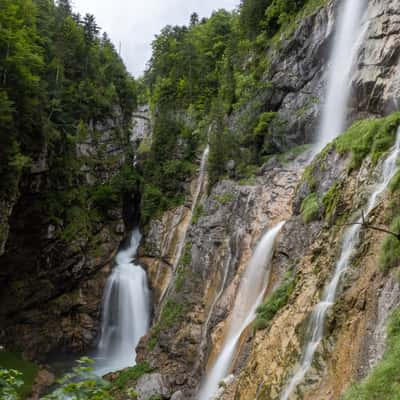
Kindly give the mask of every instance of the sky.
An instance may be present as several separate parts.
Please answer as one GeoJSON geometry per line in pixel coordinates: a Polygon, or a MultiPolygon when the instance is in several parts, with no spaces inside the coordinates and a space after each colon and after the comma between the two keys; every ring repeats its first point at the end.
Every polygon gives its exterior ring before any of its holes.
{"type": "Polygon", "coordinates": [[[223,8],[231,10],[238,6],[239,0],[71,0],[74,10],[82,14],[89,13],[94,14],[98,25],[107,33],[118,49],[121,42],[121,54],[130,72],[136,77],[142,74],[151,55],[151,42],[165,25],[187,25],[191,14],[196,11],[200,17],[209,17],[213,10],[223,8]]]}

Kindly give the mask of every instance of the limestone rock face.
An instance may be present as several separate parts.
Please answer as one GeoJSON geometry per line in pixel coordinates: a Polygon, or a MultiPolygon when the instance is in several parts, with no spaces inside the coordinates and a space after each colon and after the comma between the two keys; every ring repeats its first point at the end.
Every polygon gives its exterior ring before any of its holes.
{"type": "Polygon", "coordinates": [[[153,396],[162,396],[162,398],[169,398],[170,394],[170,391],[162,375],[158,373],[154,373],[150,374],[147,374],[141,377],[137,382],[135,390],[138,396],[138,400],[149,400],[153,396]]]}
{"type": "MultiPolygon", "coordinates": [[[[82,353],[95,343],[99,327],[100,307],[104,285],[112,266],[113,257],[130,226],[124,222],[134,219],[135,198],[123,199],[113,208],[107,209],[107,217],[90,219],[68,239],[59,234],[65,230],[64,221],[49,220],[48,191],[64,190],[49,174],[47,149],[43,149],[29,171],[21,177],[18,194],[5,205],[0,204],[0,303],[0,341],[10,350],[22,351],[29,358],[42,360],[65,353],[82,353]],[[124,206],[124,200],[129,206],[124,206]]],[[[133,145],[128,136],[124,141],[116,128],[121,124],[117,112],[115,118],[95,127],[76,145],[77,159],[81,161],[82,184],[97,188],[119,172],[132,150],[133,145]]]]}

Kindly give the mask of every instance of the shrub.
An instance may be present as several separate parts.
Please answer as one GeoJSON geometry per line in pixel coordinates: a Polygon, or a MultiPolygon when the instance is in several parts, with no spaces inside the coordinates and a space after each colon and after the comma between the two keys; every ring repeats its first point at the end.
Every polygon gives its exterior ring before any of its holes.
{"type": "MultiPolygon", "coordinates": [[[[400,262],[400,241],[393,236],[388,234],[384,240],[382,246],[379,260],[381,269],[385,271],[389,269],[397,266],[400,262]]],[[[400,215],[393,220],[393,221],[390,227],[390,230],[395,233],[400,233],[400,215]]]]}
{"type": "Polygon", "coordinates": [[[301,207],[301,212],[305,223],[309,223],[317,218],[319,214],[320,208],[318,197],[316,193],[312,193],[306,197],[303,201],[301,207]]]}
{"type": "Polygon", "coordinates": [[[258,307],[256,320],[254,321],[253,328],[255,331],[264,329],[268,328],[272,320],[276,314],[280,309],[286,305],[290,297],[294,290],[296,283],[295,279],[291,273],[290,275],[286,276],[282,283],[272,294],[266,303],[258,307]]]}
{"type": "Polygon", "coordinates": [[[366,119],[355,123],[344,133],[336,139],[334,143],[339,153],[352,152],[352,160],[350,165],[350,169],[354,169],[359,167],[364,158],[370,155],[374,165],[384,153],[394,144],[396,131],[400,123],[400,112],[391,114],[387,117],[379,119],[366,119]]]}

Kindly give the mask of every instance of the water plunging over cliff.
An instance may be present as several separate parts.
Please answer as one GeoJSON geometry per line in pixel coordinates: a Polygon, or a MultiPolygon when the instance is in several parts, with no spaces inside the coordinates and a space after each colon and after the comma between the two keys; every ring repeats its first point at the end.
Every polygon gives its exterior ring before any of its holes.
{"type": "Polygon", "coordinates": [[[361,21],[363,10],[366,4],[365,0],[343,0],[340,5],[337,27],[333,40],[333,48],[330,58],[330,62],[326,100],[324,106],[322,113],[322,118],[315,148],[315,153],[317,153],[327,144],[344,131],[346,119],[346,113],[350,92],[350,75],[360,41],[360,35],[363,36],[361,30],[361,21]]]}
{"type": "Polygon", "coordinates": [[[116,257],[116,267],[108,280],[104,291],[101,336],[98,346],[95,371],[99,376],[134,365],[136,356],[135,349],[141,337],[146,334],[150,323],[150,292],[148,286],[146,273],[141,266],[134,264],[133,259],[137,253],[141,238],[140,230],[136,227],[132,234],[129,246],[125,249],[120,250],[116,257]]]}
{"type": "MultiPolygon", "coordinates": [[[[281,396],[281,400],[288,400],[297,386],[303,379],[311,366],[314,355],[323,337],[323,327],[328,309],[334,304],[337,290],[340,280],[350,263],[353,252],[359,241],[359,233],[361,229],[361,225],[353,225],[346,230],[343,239],[341,253],[335,269],[334,274],[330,282],[325,288],[321,301],[315,307],[312,313],[307,332],[307,342],[298,367],[281,396]]],[[[381,177],[369,199],[364,211],[366,217],[375,208],[381,195],[387,188],[390,182],[397,170],[397,161],[400,157],[400,127],[397,133],[395,145],[384,162],[381,177]]],[[[362,218],[355,222],[362,223],[362,218]]]]}
{"type": "Polygon", "coordinates": [[[239,287],[234,307],[232,311],[225,340],[221,352],[218,356],[213,366],[209,372],[203,384],[198,397],[201,400],[207,400],[211,399],[217,390],[219,382],[226,377],[231,366],[236,347],[242,333],[255,318],[257,307],[261,304],[267,286],[269,281],[270,267],[270,263],[273,253],[275,240],[285,222],[281,222],[265,234],[258,244],[250,260],[239,287]]]}

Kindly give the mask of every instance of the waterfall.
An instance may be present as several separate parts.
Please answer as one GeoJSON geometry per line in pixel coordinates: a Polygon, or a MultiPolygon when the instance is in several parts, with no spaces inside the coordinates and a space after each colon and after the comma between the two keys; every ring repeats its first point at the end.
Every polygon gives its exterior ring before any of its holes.
{"type": "Polygon", "coordinates": [[[128,247],[119,251],[116,257],[116,266],[106,284],[103,300],[101,334],[96,358],[95,373],[101,375],[135,365],[136,354],[135,349],[141,337],[145,335],[149,328],[150,320],[150,291],[148,287],[147,276],[143,268],[132,261],[136,255],[141,239],[140,229],[135,228],[132,233],[130,242],[128,247]]]}
{"type": "Polygon", "coordinates": [[[330,60],[326,101],[322,113],[322,117],[316,144],[314,150],[315,154],[319,152],[323,147],[344,131],[346,120],[346,112],[351,88],[349,83],[352,69],[361,40],[364,35],[361,31],[361,22],[365,0],[343,0],[340,5],[337,28],[333,40],[334,45],[331,53],[330,60]]]}
{"type": "Polygon", "coordinates": [[[256,315],[256,309],[262,302],[264,294],[269,282],[270,264],[273,255],[275,240],[284,224],[283,221],[265,233],[257,246],[250,260],[247,268],[243,276],[239,287],[238,292],[228,325],[227,334],[221,351],[201,387],[198,398],[201,400],[207,400],[212,399],[218,388],[219,382],[228,375],[237,345],[243,332],[254,319],[256,315]]]}
{"type": "MultiPolygon", "coordinates": [[[[334,274],[329,284],[325,287],[321,301],[315,307],[312,313],[306,336],[307,342],[297,369],[281,396],[281,400],[288,400],[290,396],[298,385],[303,379],[311,366],[314,355],[323,337],[323,328],[327,311],[334,303],[338,286],[342,276],[349,266],[353,252],[359,241],[359,233],[361,229],[362,218],[355,222],[359,223],[351,226],[347,229],[343,237],[341,253],[336,266],[334,274]]],[[[383,164],[381,179],[377,184],[370,196],[364,212],[367,217],[376,206],[380,197],[385,191],[396,172],[397,168],[397,161],[400,156],[400,127],[397,133],[396,142],[383,164]]]]}
{"type": "MultiPolygon", "coordinates": [[[[175,272],[178,266],[180,259],[182,255],[186,239],[188,229],[189,229],[196,206],[204,185],[204,181],[206,174],[206,170],[208,158],[210,148],[208,144],[203,152],[200,166],[199,175],[197,181],[196,188],[193,197],[188,222],[183,231],[180,238],[178,243],[174,261],[172,268],[172,271],[175,272]]],[[[160,305],[168,292],[170,285],[168,284],[165,288],[160,297],[160,305]]]]}

